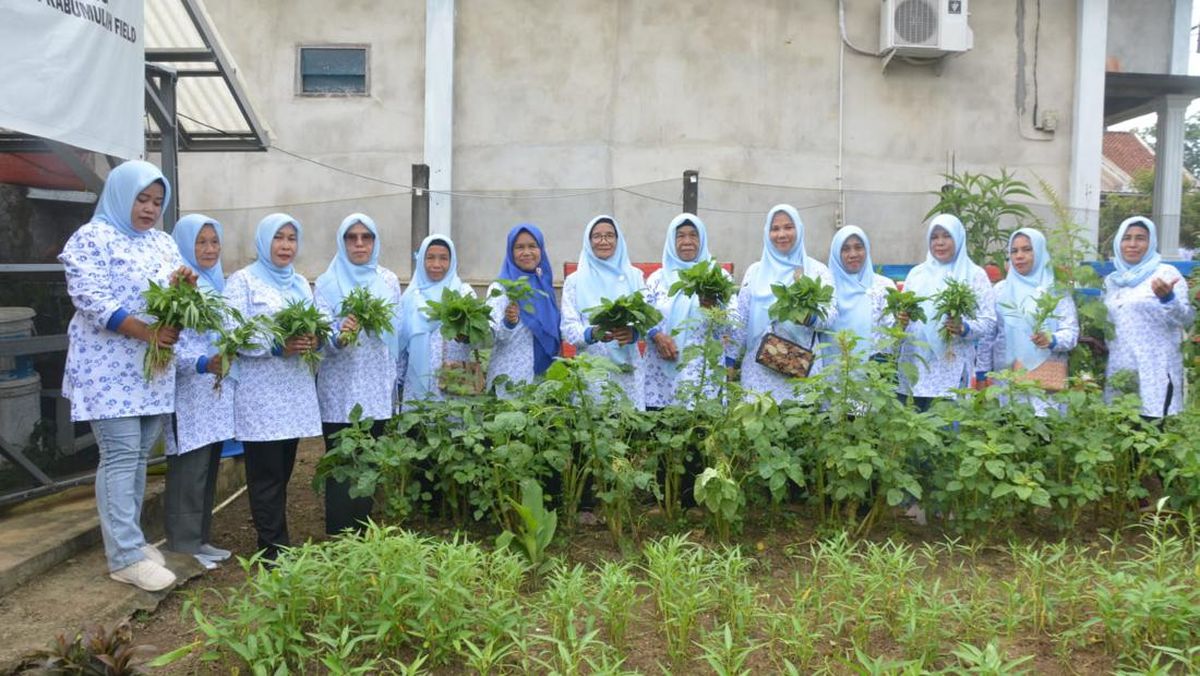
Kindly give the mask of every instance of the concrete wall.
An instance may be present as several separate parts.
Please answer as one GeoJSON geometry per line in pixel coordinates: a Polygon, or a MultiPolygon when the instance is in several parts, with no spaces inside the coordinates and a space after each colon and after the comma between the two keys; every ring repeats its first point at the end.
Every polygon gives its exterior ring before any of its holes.
{"type": "MultiPolygon", "coordinates": [[[[454,191],[453,214],[462,276],[489,279],[499,266],[506,229],[525,219],[543,226],[554,263],[578,258],[583,224],[597,213],[611,212],[622,222],[637,260],[658,260],[667,223],[679,210],[682,171],[701,171],[700,214],[709,225],[712,251],[743,269],[760,255],[762,218],[771,205],[785,201],[802,208],[809,254],[824,259],[838,216],[839,31],[836,1],[755,0],[737,2],[538,0],[458,0],[455,71],[454,191]]],[[[994,172],[1005,166],[1032,184],[1039,175],[1063,193],[1069,164],[1075,16],[1073,2],[1043,2],[1038,79],[1040,109],[1058,111],[1058,133],[1047,136],[1031,129],[1033,10],[1027,6],[1024,35],[1025,69],[1018,73],[1018,0],[976,0],[970,7],[976,48],[935,68],[895,62],[883,73],[880,59],[846,51],[843,70],[845,220],[863,225],[873,237],[875,262],[913,262],[923,257],[921,219],[948,169],[994,172]],[[1026,110],[1018,114],[1018,90],[1025,92],[1026,110]]],[[[424,3],[413,0],[388,4],[388,15],[379,14],[379,3],[339,2],[336,16],[314,1],[250,3],[207,0],[211,13],[279,147],[368,174],[407,184],[410,164],[421,160],[424,3]],[[294,97],[295,44],[306,40],[372,43],[372,95],[364,99],[305,99],[294,97]]],[[[224,216],[240,263],[252,253],[248,232],[265,210],[238,207],[283,204],[306,223],[306,245],[298,265],[310,277],[322,271],[333,250],[332,232],[344,214],[362,208],[388,224],[382,261],[401,272],[408,271],[408,201],[404,196],[304,204],[387,193],[397,189],[325,170],[274,152],[263,154],[184,157],[183,209],[204,207],[224,216]]],[[[857,46],[876,49],[879,35],[879,2],[846,0],[848,36],[857,46]]]]}
{"type": "Polygon", "coordinates": [[[1173,8],[1174,0],[1109,0],[1108,56],[1111,64],[1114,59],[1121,72],[1138,73],[1168,73],[1172,35],[1173,8]]]}

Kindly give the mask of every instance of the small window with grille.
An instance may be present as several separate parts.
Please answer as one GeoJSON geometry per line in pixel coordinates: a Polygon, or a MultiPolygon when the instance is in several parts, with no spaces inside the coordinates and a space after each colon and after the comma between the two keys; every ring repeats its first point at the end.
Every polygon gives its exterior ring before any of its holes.
{"type": "Polygon", "coordinates": [[[298,48],[297,65],[297,94],[303,96],[369,96],[369,48],[365,45],[303,45],[298,48]]]}

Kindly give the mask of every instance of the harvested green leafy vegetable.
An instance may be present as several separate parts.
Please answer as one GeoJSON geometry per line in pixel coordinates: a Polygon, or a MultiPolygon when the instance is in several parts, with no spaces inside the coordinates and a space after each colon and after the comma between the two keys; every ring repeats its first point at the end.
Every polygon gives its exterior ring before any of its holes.
{"type": "Polygon", "coordinates": [[[736,291],[736,286],[717,262],[708,259],[679,272],[677,281],[671,285],[668,294],[674,296],[677,292],[721,305],[726,304],[736,291]]]}
{"type": "Polygon", "coordinates": [[[600,305],[583,310],[592,324],[604,331],[610,331],[630,327],[639,333],[644,334],[660,322],[663,316],[658,310],[648,303],[640,292],[636,291],[611,300],[603,297],[600,305]]]}
{"type": "Polygon", "coordinates": [[[229,373],[233,363],[241,351],[250,350],[265,347],[275,342],[283,342],[276,332],[277,328],[268,317],[261,316],[248,320],[234,308],[228,308],[229,315],[235,325],[232,329],[223,328],[219,330],[219,336],[214,346],[220,359],[220,370],[216,375],[214,390],[219,391],[225,378],[229,373]]]}
{"type": "MultiPolygon", "coordinates": [[[[181,279],[177,279],[167,285],[160,285],[152,281],[143,296],[146,301],[146,313],[155,318],[149,329],[157,335],[157,331],[164,326],[207,332],[221,329],[226,308],[223,298],[217,294],[199,289],[196,285],[181,279]]],[[[144,356],[143,375],[147,381],[166,370],[175,355],[173,349],[160,347],[156,341],[150,343],[144,356]]]]}
{"type": "Polygon", "coordinates": [[[975,318],[979,307],[978,298],[973,288],[968,283],[953,279],[948,279],[944,288],[933,296],[936,311],[934,319],[943,323],[939,331],[942,340],[948,342],[954,337],[945,327],[944,320],[955,319],[965,320],[975,318]]]}
{"type": "MultiPolygon", "coordinates": [[[[293,337],[312,335],[317,337],[319,343],[329,341],[332,336],[332,326],[312,303],[306,300],[290,301],[284,309],[275,314],[273,319],[277,336],[284,342],[293,337]]],[[[303,353],[302,357],[314,374],[323,356],[316,348],[303,353]]]]}
{"type": "Polygon", "coordinates": [[[803,325],[807,325],[813,319],[819,320],[827,318],[828,308],[833,301],[834,287],[825,284],[818,278],[801,276],[790,284],[775,284],[771,287],[776,299],[768,310],[768,317],[774,321],[785,321],[803,325]]]}
{"type": "Polygon", "coordinates": [[[425,313],[430,320],[441,322],[441,333],[446,339],[455,340],[462,338],[470,345],[477,347],[489,345],[492,339],[490,323],[490,309],[484,300],[478,298],[472,293],[462,294],[452,289],[445,289],[440,301],[427,301],[425,313]]]}
{"type": "Polygon", "coordinates": [[[896,319],[902,314],[906,314],[910,322],[923,322],[927,319],[922,303],[929,299],[919,296],[913,291],[902,291],[889,287],[884,311],[896,319]]]}
{"type": "Polygon", "coordinates": [[[359,334],[363,331],[378,336],[392,331],[395,312],[395,303],[389,302],[371,294],[369,289],[360,286],[355,288],[343,298],[340,309],[342,317],[354,316],[358,323],[358,329],[348,336],[347,345],[353,345],[357,343],[359,334]]]}
{"type": "Polygon", "coordinates": [[[538,294],[545,295],[545,291],[533,289],[526,277],[520,277],[514,280],[504,279],[497,279],[496,283],[501,287],[492,289],[489,297],[497,297],[503,295],[511,302],[519,305],[525,312],[533,312],[533,305],[529,301],[538,294]]]}

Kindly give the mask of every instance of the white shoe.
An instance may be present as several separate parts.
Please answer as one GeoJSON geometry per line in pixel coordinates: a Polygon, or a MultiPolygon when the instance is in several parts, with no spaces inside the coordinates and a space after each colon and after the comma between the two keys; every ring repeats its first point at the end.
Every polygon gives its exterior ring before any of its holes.
{"type": "Polygon", "coordinates": [[[217,561],[198,554],[193,555],[193,558],[203,566],[205,570],[214,570],[219,567],[217,561]]]}
{"type": "Polygon", "coordinates": [[[201,545],[196,553],[198,555],[215,562],[221,562],[229,559],[232,555],[231,551],[219,548],[207,543],[201,545]]]}
{"type": "Polygon", "coordinates": [[[168,588],[175,583],[176,577],[170,570],[148,559],[138,561],[131,565],[110,573],[110,578],[116,581],[133,585],[147,591],[154,592],[168,588]]]}
{"type": "Polygon", "coordinates": [[[146,559],[160,566],[165,566],[165,559],[161,552],[152,544],[145,544],[140,549],[146,559]]]}

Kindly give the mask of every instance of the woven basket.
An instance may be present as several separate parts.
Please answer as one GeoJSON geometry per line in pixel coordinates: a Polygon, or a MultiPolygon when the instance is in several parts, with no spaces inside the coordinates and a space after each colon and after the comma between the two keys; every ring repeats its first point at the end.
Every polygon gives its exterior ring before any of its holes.
{"type": "MultiPolygon", "coordinates": [[[[1048,359],[1034,369],[1023,373],[1018,376],[1018,380],[1026,382],[1032,382],[1048,392],[1058,392],[1066,389],[1068,374],[1068,365],[1066,361],[1048,359]]],[[[1025,369],[1020,361],[1016,360],[1013,364],[1013,371],[1021,371],[1025,369]]]]}

